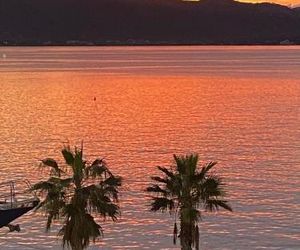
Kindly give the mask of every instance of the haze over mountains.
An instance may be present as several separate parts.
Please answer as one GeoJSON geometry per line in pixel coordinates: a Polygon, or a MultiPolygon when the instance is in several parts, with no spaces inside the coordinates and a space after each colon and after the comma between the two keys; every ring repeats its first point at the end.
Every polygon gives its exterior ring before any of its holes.
{"type": "Polygon", "coordinates": [[[185,2],[177,0],[0,0],[0,43],[5,44],[131,44],[271,44],[278,44],[285,40],[300,44],[300,8],[291,9],[285,6],[267,3],[257,4],[242,3],[229,0],[203,0],[199,2],[185,2]]]}

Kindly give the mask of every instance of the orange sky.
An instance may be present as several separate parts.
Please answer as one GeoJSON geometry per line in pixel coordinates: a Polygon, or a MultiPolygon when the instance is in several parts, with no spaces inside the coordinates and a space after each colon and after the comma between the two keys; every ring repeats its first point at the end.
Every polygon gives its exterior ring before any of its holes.
{"type": "Polygon", "coordinates": [[[300,0],[238,0],[241,2],[254,2],[252,3],[259,2],[271,2],[280,4],[285,5],[300,5],[300,0]]]}
{"type": "MultiPolygon", "coordinates": [[[[236,0],[234,1],[245,2],[255,3],[266,2],[275,3],[288,6],[291,7],[300,7],[300,0],[236,0]]],[[[200,0],[184,0],[187,1],[202,1],[200,0]]]]}

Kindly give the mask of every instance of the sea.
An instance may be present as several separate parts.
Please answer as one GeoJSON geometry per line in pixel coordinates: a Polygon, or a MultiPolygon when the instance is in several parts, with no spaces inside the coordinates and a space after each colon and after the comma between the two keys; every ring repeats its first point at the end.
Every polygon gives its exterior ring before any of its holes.
{"type": "MultiPolygon", "coordinates": [[[[85,158],[90,162],[97,158],[104,158],[112,172],[123,177],[124,182],[120,195],[121,216],[117,222],[98,220],[104,230],[104,238],[92,243],[89,249],[142,249],[180,249],[180,245],[173,245],[172,238],[174,220],[172,214],[150,211],[150,196],[143,191],[151,182],[150,176],[159,175],[158,166],[174,166],[173,154],[183,155],[197,152],[200,158],[199,167],[210,161],[218,161],[213,174],[221,175],[226,184],[227,198],[233,209],[233,213],[222,211],[211,213],[203,211],[200,226],[200,250],[222,249],[235,250],[273,249],[300,250],[300,46],[121,46],[107,47],[0,47],[0,182],[11,180],[28,180],[32,183],[47,179],[47,173],[38,168],[42,159],[50,157],[62,162],[60,151],[66,145],[79,146],[83,143],[85,158]]],[[[31,250],[62,249],[61,242],[57,234],[61,224],[55,222],[50,232],[45,232],[46,218],[44,212],[30,212],[13,222],[21,225],[21,231],[9,233],[6,228],[0,228],[0,250],[18,249],[31,250]]]]}

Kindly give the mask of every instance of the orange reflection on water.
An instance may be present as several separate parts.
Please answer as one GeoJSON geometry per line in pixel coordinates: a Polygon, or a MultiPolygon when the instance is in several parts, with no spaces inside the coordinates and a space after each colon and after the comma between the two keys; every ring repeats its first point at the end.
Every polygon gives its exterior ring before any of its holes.
{"type": "MultiPolygon", "coordinates": [[[[296,197],[300,190],[299,125],[300,86],[298,79],[279,79],[263,77],[231,77],[215,74],[211,76],[187,75],[183,76],[134,74],[122,75],[107,75],[94,72],[72,72],[45,72],[1,73],[1,88],[0,111],[1,117],[0,150],[1,180],[19,177],[35,181],[44,176],[37,176],[36,167],[39,159],[47,156],[57,158],[63,143],[69,142],[73,145],[84,139],[86,154],[91,160],[98,156],[105,157],[114,172],[125,177],[125,190],[122,196],[122,205],[123,214],[119,224],[105,224],[106,235],[103,245],[108,245],[115,249],[130,248],[151,249],[172,247],[170,237],[172,220],[167,216],[149,213],[143,190],[149,181],[149,176],[157,173],[154,166],[171,164],[172,153],[199,152],[202,161],[215,160],[219,161],[218,173],[222,174],[228,184],[229,196],[235,211],[232,215],[205,216],[201,235],[203,244],[209,249],[216,249],[225,242],[228,249],[233,249],[236,241],[241,247],[272,246],[273,241],[279,241],[283,244],[297,244],[295,222],[299,222],[299,198],[296,197]]],[[[19,220],[27,230],[21,235],[13,235],[11,239],[25,244],[30,239],[33,245],[42,246],[44,250],[49,246],[58,246],[53,233],[50,238],[43,233],[44,218],[40,216],[27,216],[19,220]],[[32,238],[32,226],[39,237],[32,238]]]]}

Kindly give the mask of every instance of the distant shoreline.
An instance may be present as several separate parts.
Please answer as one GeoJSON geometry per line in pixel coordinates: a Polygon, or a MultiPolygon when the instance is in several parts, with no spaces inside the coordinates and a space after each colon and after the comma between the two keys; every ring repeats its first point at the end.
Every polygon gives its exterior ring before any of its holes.
{"type": "Polygon", "coordinates": [[[223,43],[206,43],[208,44],[202,43],[118,43],[120,44],[112,43],[102,43],[104,44],[99,43],[95,44],[81,43],[76,44],[58,43],[45,44],[43,43],[32,43],[26,44],[22,43],[18,44],[19,43],[11,44],[0,44],[0,47],[136,47],[134,46],[141,47],[145,47],[150,46],[148,47],[165,46],[299,46],[300,44],[300,43],[288,42],[284,43],[223,43]]]}
{"type": "Polygon", "coordinates": [[[46,0],[42,1],[38,0],[21,1],[17,0],[0,0],[3,15],[0,15],[1,24],[0,39],[0,46],[145,46],[236,46],[243,45],[247,46],[264,45],[300,45],[300,7],[292,9],[278,4],[266,3],[255,4],[238,2],[233,0],[205,0],[197,1],[163,0],[132,0],[128,1],[120,0],[103,0],[99,1],[89,0],[46,0]]]}

